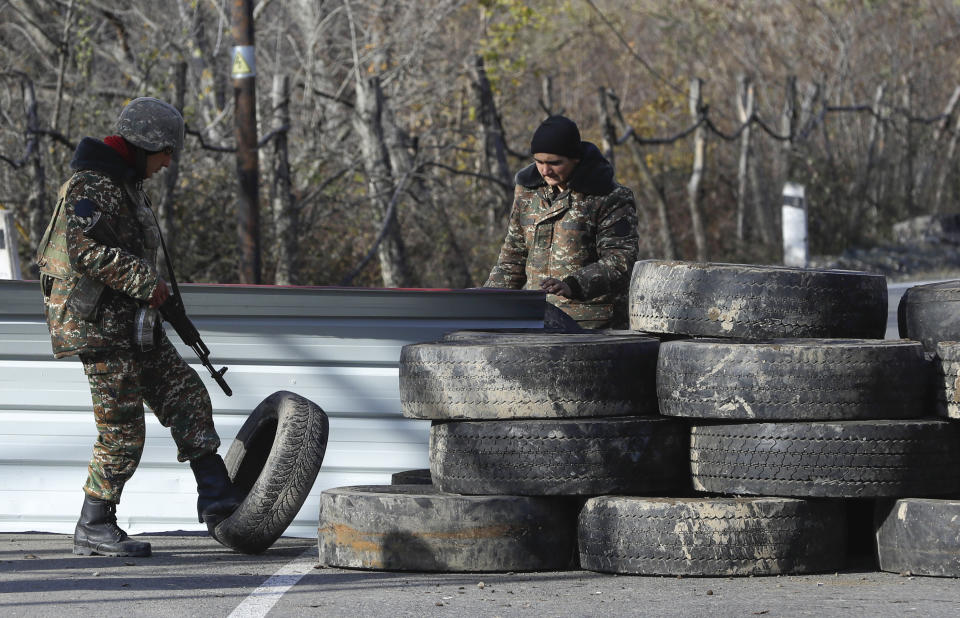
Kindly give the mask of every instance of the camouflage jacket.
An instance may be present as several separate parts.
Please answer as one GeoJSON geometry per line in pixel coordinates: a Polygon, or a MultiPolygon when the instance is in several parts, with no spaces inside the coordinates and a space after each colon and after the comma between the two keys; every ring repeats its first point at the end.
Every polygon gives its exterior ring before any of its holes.
{"type": "Polygon", "coordinates": [[[58,358],[88,351],[131,347],[135,314],[139,306],[149,298],[159,279],[156,263],[156,248],[159,238],[155,225],[144,227],[144,208],[148,208],[145,195],[136,186],[133,171],[116,151],[98,140],[83,138],[70,163],[74,173],[61,190],[61,197],[38,252],[37,262],[42,274],[44,293],[44,311],[51,337],[54,355],[58,358]],[[81,319],[66,302],[83,275],[104,284],[107,288],[92,319],[81,319]],[[107,246],[87,237],[83,231],[97,211],[115,233],[120,246],[107,246]]]}
{"type": "Polygon", "coordinates": [[[572,175],[566,191],[556,194],[544,181],[533,164],[517,173],[515,195],[508,231],[497,262],[483,287],[538,289],[543,278],[554,277],[568,283],[573,293],[572,299],[548,294],[547,300],[587,327],[596,327],[618,317],[625,316],[630,273],[638,253],[638,240],[636,206],[632,191],[613,180],[613,168],[593,144],[585,142],[585,154],[572,175]]]}

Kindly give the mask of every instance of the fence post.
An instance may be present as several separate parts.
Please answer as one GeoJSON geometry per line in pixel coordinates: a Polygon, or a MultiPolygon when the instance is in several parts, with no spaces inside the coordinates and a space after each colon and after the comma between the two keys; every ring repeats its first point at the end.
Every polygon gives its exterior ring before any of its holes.
{"type": "Polygon", "coordinates": [[[17,240],[17,231],[14,221],[14,215],[12,211],[0,209],[0,279],[11,279],[18,280],[22,279],[19,262],[17,240]]]}
{"type": "Polygon", "coordinates": [[[692,228],[696,247],[696,258],[698,262],[707,262],[707,243],[699,205],[700,187],[704,173],[706,140],[706,128],[703,122],[704,111],[702,95],[702,80],[698,78],[691,79],[688,101],[690,113],[693,120],[697,125],[694,135],[693,167],[690,179],[687,186],[692,228]]]}
{"type": "Polygon", "coordinates": [[[807,211],[804,185],[790,182],[786,182],[783,189],[782,214],[783,244],[783,261],[785,266],[806,267],[808,262],[807,211]]]}

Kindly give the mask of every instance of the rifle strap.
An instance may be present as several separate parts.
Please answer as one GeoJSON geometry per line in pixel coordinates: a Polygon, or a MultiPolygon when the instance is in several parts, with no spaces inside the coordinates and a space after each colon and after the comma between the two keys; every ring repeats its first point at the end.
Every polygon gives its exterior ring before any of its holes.
{"type": "Polygon", "coordinates": [[[156,224],[156,227],[168,272],[174,296],[182,301],[179,291],[173,267],[169,253],[167,250],[160,226],[157,218],[148,200],[147,209],[151,214],[156,224]]]}

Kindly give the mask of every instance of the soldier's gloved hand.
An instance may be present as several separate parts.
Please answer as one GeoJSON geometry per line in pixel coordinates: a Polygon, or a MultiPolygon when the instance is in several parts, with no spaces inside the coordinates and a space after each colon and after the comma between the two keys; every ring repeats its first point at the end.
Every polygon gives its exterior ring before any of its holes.
{"type": "Polygon", "coordinates": [[[170,290],[166,281],[160,278],[148,301],[149,306],[155,309],[159,307],[170,297],[170,290]]]}
{"type": "Polygon", "coordinates": [[[567,283],[552,277],[548,277],[542,281],[540,287],[545,291],[549,293],[568,298],[572,296],[572,291],[567,283]]]}

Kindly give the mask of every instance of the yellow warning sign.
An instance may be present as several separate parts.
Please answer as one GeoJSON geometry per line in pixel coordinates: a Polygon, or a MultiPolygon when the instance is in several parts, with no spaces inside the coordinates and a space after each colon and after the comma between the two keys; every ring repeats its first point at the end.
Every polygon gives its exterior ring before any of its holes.
{"type": "Polygon", "coordinates": [[[237,52],[234,59],[232,72],[235,77],[238,74],[246,74],[252,72],[248,64],[239,51],[237,52]]]}
{"type": "Polygon", "coordinates": [[[254,46],[237,46],[233,48],[232,78],[255,77],[254,46]]]}

